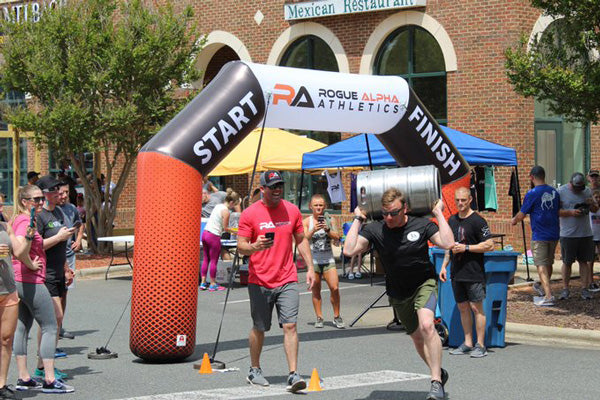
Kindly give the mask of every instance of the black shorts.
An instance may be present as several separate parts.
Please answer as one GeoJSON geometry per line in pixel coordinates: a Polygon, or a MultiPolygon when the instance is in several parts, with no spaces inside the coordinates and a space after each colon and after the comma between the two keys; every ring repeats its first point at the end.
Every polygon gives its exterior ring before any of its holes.
{"type": "Polygon", "coordinates": [[[452,280],[452,287],[456,303],[461,303],[469,301],[475,303],[483,301],[485,298],[486,292],[485,283],[481,282],[470,282],[458,281],[452,280]]]}
{"type": "Polygon", "coordinates": [[[46,281],[45,284],[49,292],[51,297],[63,297],[66,293],[67,289],[66,288],[66,281],[64,277],[62,279],[50,281],[46,281]]]}

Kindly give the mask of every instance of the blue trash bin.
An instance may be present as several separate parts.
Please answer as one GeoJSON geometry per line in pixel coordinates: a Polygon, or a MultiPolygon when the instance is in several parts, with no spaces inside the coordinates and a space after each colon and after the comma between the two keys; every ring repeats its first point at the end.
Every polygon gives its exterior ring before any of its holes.
{"type": "MultiPolygon", "coordinates": [[[[484,310],[486,317],[486,347],[505,347],[505,334],[508,285],[516,270],[517,259],[520,253],[508,251],[493,251],[484,254],[484,266],[486,274],[486,298],[483,303],[484,310]]],[[[457,347],[464,341],[464,334],[460,318],[460,313],[453,296],[451,281],[451,263],[447,271],[448,278],[446,282],[438,282],[438,302],[442,320],[449,332],[448,345],[452,347],[457,347]]],[[[433,248],[431,252],[432,260],[438,274],[441,269],[445,253],[443,249],[433,248]]],[[[476,335],[475,328],[473,328],[473,336],[475,341],[476,335]]]]}

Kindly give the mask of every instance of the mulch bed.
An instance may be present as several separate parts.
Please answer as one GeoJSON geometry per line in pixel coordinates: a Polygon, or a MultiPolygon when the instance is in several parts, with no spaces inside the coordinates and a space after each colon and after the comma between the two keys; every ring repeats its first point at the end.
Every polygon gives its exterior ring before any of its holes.
{"type": "Polygon", "coordinates": [[[554,307],[540,307],[533,304],[533,296],[538,294],[529,286],[514,287],[508,289],[507,318],[508,322],[577,329],[600,330],[600,292],[594,294],[594,298],[590,300],[581,299],[581,284],[579,279],[570,280],[570,298],[566,300],[558,300],[558,296],[562,288],[562,283],[558,281],[551,284],[553,294],[557,299],[554,307]]]}
{"type": "MultiPolygon", "coordinates": [[[[106,255],[102,254],[87,254],[77,253],[77,269],[85,269],[99,267],[106,267],[109,265],[111,258],[110,254],[106,255]]],[[[118,256],[113,259],[113,264],[122,264],[127,262],[127,259],[125,257],[118,256]]],[[[133,255],[130,255],[130,259],[132,260],[133,255]]]]}

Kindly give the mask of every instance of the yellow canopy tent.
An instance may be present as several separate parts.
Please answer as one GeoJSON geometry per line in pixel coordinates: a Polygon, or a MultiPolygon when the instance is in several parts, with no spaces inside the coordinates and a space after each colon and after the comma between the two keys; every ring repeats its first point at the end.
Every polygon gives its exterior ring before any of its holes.
{"type": "MultiPolygon", "coordinates": [[[[302,157],[304,153],[320,149],[327,146],[318,141],[304,137],[276,128],[265,128],[264,131],[256,171],[263,171],[271,169],[276,170],[295,170],[300,171],[302,167],[302,157]]],[[[254,164],[260,136],[261,128],[256,128],[237,146],[221,162],[209,175],[214,176],[239,175],[252,172],[254,164]]]]}

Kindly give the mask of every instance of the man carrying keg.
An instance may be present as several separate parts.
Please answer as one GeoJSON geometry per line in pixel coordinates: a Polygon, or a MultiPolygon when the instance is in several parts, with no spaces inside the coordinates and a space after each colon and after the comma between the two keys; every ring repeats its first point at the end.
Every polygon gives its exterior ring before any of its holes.
{"type": "Polygon", "coordinates": [[[391,305],[414,342],[417,352],[431,370],[431,387],[427,400],[441,400],[445,398],[444,385],[449,377],[447,371],[441,368],[442,349],[441,342],[434,326],[434,316],[437,303],[437,286],[435,269],[430,261],[428,250],[428,240],[443,249],[450,249],[454,243],[454,238],[451,230],[443,215],[443,203],[439,200],[435,205],[432,213],[439,223],[439,227],[426,218],[407,215],[407,206],[405,196],[399,189],[391,188],[384,192],[381,199],[383,220],[370,222],[359,232],[359,228],[366,220],[366,214],[358,207],[354,210],[355,218],[346,238],[344,254],[349,257],[367,250],[372,242],[380,255],[386,275],[386,289],[391,305]]]}

